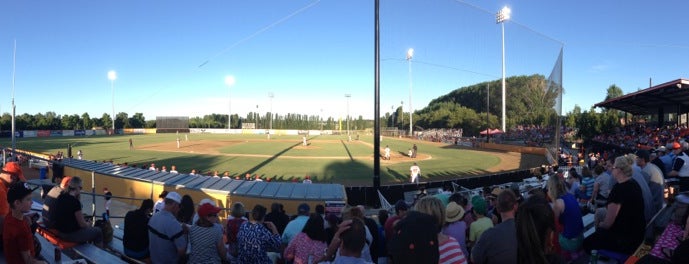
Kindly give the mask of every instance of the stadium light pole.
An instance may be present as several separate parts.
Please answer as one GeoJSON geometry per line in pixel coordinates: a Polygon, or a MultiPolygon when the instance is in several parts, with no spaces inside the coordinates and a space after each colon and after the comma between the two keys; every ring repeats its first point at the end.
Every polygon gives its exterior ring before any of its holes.
{"type": "Polygon", "coordinates": [[[502,127],[503,133],[506,133],[506,94],[505,71],[505,51],[504,22],[510,19],[511,11],[506,5],[496,15],[496,23],[501,24],[502,38],[502,127]]]}
{"type": "Polygon", "coordinates": [[[413,113],[412,102],[412,90],[413,86],[412,77],[412,61],[414,50],[415,49],[411,48],[407,50],[406,57],[407,62],[408,60],[409,82],[409,110],[410,114],[409,119],[410,124],[409,125],[409,136],[413,138],[413,126],[412,117],[413,113]]]}
{"type": "Polygon", "coordinates": [[[107,75],[109,80],[111,81],[112,102],[112,115],[111,119],[113,135],[115,134],[115,120],[114,93],[114,82],[117,78],[117,76],[116,71],[112,70],[110,71],[109,71],[107,75]]]}
{"type": "Polygon", "coordinates": [[[231,88],[235,83],[235,77],[231,75],[229,75],[225,77],[225,83],[228,87],[228,126],[227,124],[228,131],[231,127],[231,88]]]}
{"type": "Polygon", "coordinates": [[[347,99],[347,134],[349,137],[350,133],[350,129],[349,118],[350,120],[349,113],[349,103],[351,96],[351,94],[345,94],[345,96],[347,99]]]}
{"type": "Polygon", "coordinates": [[[270,111],[269,128],[267,138],[270,139],[270,130],[272,130],[272,126],[273,114],[272,110],[274,94],[271,92],[269,93],[270,103],[270,111]]]}

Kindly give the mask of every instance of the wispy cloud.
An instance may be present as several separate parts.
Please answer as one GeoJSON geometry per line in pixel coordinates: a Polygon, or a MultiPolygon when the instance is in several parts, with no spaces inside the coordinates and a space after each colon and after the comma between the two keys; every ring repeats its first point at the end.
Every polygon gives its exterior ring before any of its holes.
{"type": "Polygon", "coordinates": [[[611,68],[611,64],[609,62],[606,62],[602,63],[591,66],[590,71],[594,73],[599,73],[607,71],[611,68]]]}

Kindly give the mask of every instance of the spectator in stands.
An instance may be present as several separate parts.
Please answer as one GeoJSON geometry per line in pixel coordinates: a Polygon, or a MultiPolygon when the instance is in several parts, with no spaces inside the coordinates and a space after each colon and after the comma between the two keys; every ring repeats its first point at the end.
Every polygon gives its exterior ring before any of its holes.
{"type": "Polygon", "coordinates": [[[583,240],[583,235],[584,227],[580,208],[576,198],[571,193],[567,192],[561,178],[559,177],[550,177],[547,182],[548,196],[552,202],[551,205],[555,218],[563,228],[558,234],[558,240],[561,247],[565,254],[565,258],[569,260],[576,259],[581,248],[583,240]]]}
{"type": "Polygon", "coordinates": [[[372,256],[371,249],[373,246],[374,237],[370,229],[366,223],[364,211],[360,207],[352,207],[347,210],[343,211],[344,219],[353,219],[355,218],[360,220],[364,223],[366,231],[366,246],[362,249],[361,256],[364,260],[368,261],[373,262],[373,258],[372,256]]]}
{"type": "Polygon", "coordinates": [[[129,257],[139,260],[144,260],[150,257],[149,247],[148,224],[153,208],[154,203],[150,198],[142,201],[140,208],[128,212],[125,217],[124,222],[124,231],[123,240],[124,254],[129,257]]]}
{"type": "Polygon", "coordinates": [[[333,214],[330,214],[326,216],[326,222],[328,222],[329,226],[329,227],[325,229],[327,239],[326,242],[328,244],[331,242],[334,237],[335,234],[338,230],[338,226],[341,222],[341,220],[337,215],[333,214]]]}
{"type": "Polygon", "coordinates": [[[564,182],[567,192],[574,195],[579,189],[579,188],[581,184],[581,177],[577,172],[575,168],[571,168],[568,172],[568,176],[566,180],[566,182],[564,182]]]}
{"type": "Polygon", "coordinates": [[[3,232],[2,240],[4,241],[3,246],[4,257],[7,263],[47,263],[34,258],[35,254],[34,240],[30,229],[31,221],[24,215],[31,211],[32,200],[31,195],[35,189],[30,189],[27,184],[18,182],[12,184],[8,189],[6,197],[11,210],[4,220],[2,228],[3,232]]]}
{"type": "MultiPolygon", "coordinates": [[[[0,183],[0,225],[1,227],[6,214],[7,216],[10,212],[9,204],[7,200],[7,193],[8,189],[11,184],[19,181],[26,182],[26,179],[25,179],[19,163],[13,162],[7,162],[4,166],[0,175],[0,179],[3,183],[0,183]]],[[[0,237],[2,234],[2,230],[0,227],[0,237]]]]}
{"type": "Polygon", "coordinates": [[[108,188],[105,188],[103,189],[105,202],[104,203],[104,207],[106,211],[107,216],[109,217],[110,215],[110,206],[112,202],[112,192],[110,192],[108,188]]]}
{"type": "Polygon", "coordinates": [[[148,169],[152,171],[156,171],[157,169],[155,165],[155,163],[151,163],[149,168],[148,169]]]}
{"type": "Polygon", "coordinates": [[[438,237],[435,232],[438,224],[436,217],[416,211],[412,211],[396,225],[393,234],[395,235],[389,241],[389,251],[392,263],[408,264],[417,263],[438,263],[440,258],[439,255],[438,237]]]}
{"type": "Polygon", "coordinates": [[[647,179],[651,178],[639,167],[634,165],[637,159],[635,154],[628,154],[623,157],[628,159],[630,164],[632,164],[632,179],[637,182],[642,192],[642,196],[644,204],[644,213],[645,221],[649,222],[656,213],[655,209],[653,207],[653,200],[649,186],[648,180],[647,179]]]}
{"type": "Polygon", "coordinates": [[[644,205],[641,190],[638,183],[631,178],[633,172],[632,165],[632,161],[624,156],[620,156],[615,159],[613,170],[613,175],[618,183],[612,189],[608,200],[607,211],[605,218],[596,228],[596,232],[591,235],[584,240],[584,248],[588,252],[594,249],[605,249],[627,254],[631,254],[636,248],[642,242],[645,230],[644,205]]]}
{"type": "Polygon", "coordinates": [[[395,203],[394,209],[395,207],[395,214],[387,219],[384,225],[385,236],[389,244],[390,240],[393,236],[393,233],[395,224],[406,216],[408,210],[408,206],[404,200],[400,200],[395,203]]]}
{"type": "Polygon", "coordinates": [[[680,187],[680,191],[684,192],[689,190],[689,155],[683,152],[682,148],[678,142],[674,142],[673,145],[672,152],[675,156],[671,170],[668,176],[673,177],[678,177],[680,187]]]}
{"type": "Polygon", "coordinates": [[[164,165],[163,165],[160,170],[162,172],[167,172],[167,167],[164,165]]]}
{"type": "Polygon", "coordinates": [[[550,206],[543,196],[535,195],[530,197],[517,209],[518,213],[515,215],[515,219],[517,243],[517,263],[522,264],[530,264],[537,263],[546,264],[565,263],[563,259],[552,251],[552,246],[550,238],[555,231],[554,214],[550,206]]]}
{"type": "Polygon", "coordinates": [[[238,263],[271,263],[267,253],[269,251],[277,250],[280,246],[280,236],[275,225],[271,222],[264,222],[267,209],[260,205],[256,205],[251,213],[252,220],[241,225],[237,236],[238,246],[238,263]]]}
{"type": "Polygon", "coordinates": [[[154,214],[159,212],[163,210],[165,205],[164,202],[166,195],[167,197],[168,191],[163,190],[159,195],[158,198],[154,205],[154,214]]]}
{"type": "Polygon", "coordinates": [[[177,169],[175,165],[171,165],[170,173],[178,174],[176,173],[178,173],[177,169]]]}
{"type": "Polygon", "coordinates": [[[217,224],[219,208],[209,203],[205,203],[198,208],[198,220],[190,227],[189,236],[190,245],[192,250],[189,256],[189,263],[215,263],[228,262],[226,250],[223,240],[223,233],[222,226],[217,224]]]}
{"type": "Polygon", "coordinates": [[[650,162],[650,153],[646,150],[638,150],[637,155],[636,164],[641,168],[644,173],[644,177],[648,176],[650,178],[645,179],[648,185],[648,187],[651,193],[652,205],[652,212],[657,212],[662,209],[664,198],[663,190],[665,185],[662,171],[654,164],[650,162]]]}
{"type": "Polygon", "coordinates": [[[361,254],[366,245],[366,231],[365,224],[359,218],[354,218],[342,222],[338,227],[338,230],[325,253],[323,257],[314,261],[314,263],[353,263],[372,264],[373,262],[364,259],[361,254]],[[337,250],[338,253],[333,262],[328,262],[324,260],[330,260],[337,250]]]}
{"type": "Polygon", "coordinates": [[[54,206],[57,199],[64,189],[66,189],[72,177],[69,176],[61,178],[55,178],[60,180],[48,193],[45,197],[43,205],[42,216],[42,221],[43,225],[47,228],[53,228],[53,224],[50,220],[52,216],[50,208],[54,206]]]}
{"type": "Polygon", "coordinates": [[[304,227],[309,217],[310,208],[308,204],[303,203],[298,206],[298,213],[296,218],[288,223],[282,235],[282,244],[288,245],[291,241],[304,227]]]}
{"type": "Polygon", "coordinates": [[[177,214],[177,218],[179,222],[188,225],[192,225],[192,221],[194,214],[195,208],[193,200],[190,195],[184,195],[181,200],[179,211],[177,214]]]}
{"type": "Polygon", "coordinates": [[[436,219],[436,228],[434,233],[437,234],[439,249],[439,263],[466,263],[468,262],[457,240],[450,236],[446,235],[441,232],[445,221],[445,209],[440,200],[431,196],[427,196],[418,201],[414,208],[416,211],[428,214],[432,216],[436,219]]]}
{"type": "Polygon", "coordinates": [[[371,235],[371,239],[368,244],[370,251],[371,261],[376,262],[381,253],[378,250],[380,241],[380,237],[377,231],[378,230],[376,221],[370,217],[366,217],[365,208],[363,205],[356,206],[360,209],[362,219],[371,235]]]}
{"type": "Polygon", "coordinates": [[[377,262],[379,264],[384,264],[388,263],[387,242],[385,235],[384,228],[384,224],[389,217],[388,211],[383,209],[378,211],[378,233],[379,239],[378,248],[378,252],[380,252],[377,262]]]}
{"type": "Polygon", "coordinates": [[[325,231],[323,218],[318,214],[315,213],[310,215],[308,220],[302,231],[294,237],[286,248],[284,252],[285,259],[288,261],[293,261],[294,264],[308,264],[321,257],[327,248],[325,231]]]}
{"type": "Polygon", "coordinates": [[[244,217],[245,213],[244,205],[240,201],[233,204],[231,210],[231,214],[226,224],[226,242],[228,246],[228,252],[232,260],[238,256],[238,250],[237,237],[239,230],[240,226],[248,220],[244,217]]]}
{"type": "Polygon", "coordinates": [[[672,168],[673,161],[675,156],[672,150],[672,145],[674,145],[670,143],[669,142],[668,147],[661,146],[658,150],[664,153],[666,153],[658,158],[662,161],[664,167],[662,167],[666,177],[670,177],[669,173],[671,172],[672,168]],[[667,150],[669,149],[670,151],[667,150]]]}
{"type": "Polygon", "coordinates": [[[486,217],[487,208],[486,201],[482,197],[478,196],[474,196],[472,199],[472,205],[475,221],[471,223],[467,246],[472,247],[479,239],[484,231],[494,226],[492,220],[486,217]]]}
{"type": "Polygon", "coordinates": [[[665,156],[666,150],[665,152],[665,147],[661,146],[662,150],[660,148],[655,151],[656,152],[652,151],[649,157],[650,158],[650,162],[654,164],[659,168],[663,175],[663,178],[667,177],[666,176],[665,166],[661,158],[665,156]]]}
{"type": "Polygon", "coordinates": [[[82,205],[79,199],[82,186],[82,180],[78,177],[73,177],[63,192],[58,198],[54,206],[54,217],[53,217],[54,226],[59,232],[59,237],[67,241],[80,243],[87,242],[91,242],[95,245],[102,248],[102,232],[100,228],[94,227],[88,222],[84,218],[82,211],[82,205]]]}
{"type": "Polygon", "coordinates": [[[169,192],[164,199],[164,209],[151,217],[148,225],[149,247],[152,263],[177,263],[181,258],[185,257],[187,244],[187,238],[185,234],[188,232],[188,228],[177,220],[176,216],[180,209],[182,198],[177,192],[169,192]]]}
{"type": "Polygon", "coordinates": [[[613,162],[609,160],[604,163],[605,167],[600,165],[594,168],[594,173],[597,175],[595,181],[591,200],[592,199],[597,207],[604,207],[607,203],[608,197],[613,185],[615,181],[612,177],[611,170],[612,172],[613,162]]]}
{"type": "Polygon", "coordinates": [[[265,220],[268,221],[273,222],[276,226],[278,230],[279,233],[282,234],[289,221],[289,216],[286,215],[282,204],[278,203],[273,203],[271,206],[271,211],[270,213],[266,215],[265,220]]]}
{"type": "Polygon", "coordinates": [[[446,207],[446,213],[445,224],[443,228],[442,233],[453,238],[458,241],[464,255],[465,256],[469,256],[466,245],[466,239],[467,227],[466,223],[463,219],[465,213],[463,207],[455,202],[450,202],[446,207]]]}
{"type": "Polygon", "coordinates": [[[582,167],[582,174],[583,178],[579,189],[576,193],[576,198],[580,200],[580,204],[584,204],[590,200],[592,195],[595,182],[593,175],[588,167],[582,167]]]}
{"type": "Polygon", "coordinates": [[[473,263],[479,264],[488,263],[494,263],[498,264],[507,263],[516,263],[517,257],[517,248],[513,246],[517,243],[517,238],[516,227],[514,219],[517,208],[519,205],[516,195],[512,192],[501,192],[497,198],[497,208],[502,217],[503,221],[494,227],[487,230],[483,233],[472,250],[471,258],[473,263]]]}

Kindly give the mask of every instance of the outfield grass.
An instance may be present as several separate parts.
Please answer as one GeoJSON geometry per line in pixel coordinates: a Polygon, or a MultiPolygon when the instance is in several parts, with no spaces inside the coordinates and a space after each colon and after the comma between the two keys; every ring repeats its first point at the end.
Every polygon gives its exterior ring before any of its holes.
{"type": "MultiPolygon", "coordinates": [[[[74,157],[79,149],[84,152],[84,160],[112,160],[116,163],[126,163],[147,166],[154,161],[158,167],[176,165],[180,172],[187,173],[193,169],[205,172],[216,170],[220,172],[229,171],[232,176],[250,173],[280,180],[300,179],[307,175],[319,182],[335,182],[347,185],[371,185],[373,173],[373,136],[361,136],[361,142],[346,142],[346,136],[309,136],[310,143],[308,147],[301,146],[301,136],[274,136],[268,141],[264,135],[229,135],[195,134],[189,135],[189,142],[184,142],[184,136],[180,134],[183,148],[176,149],[176,134],[171,134],[145,135],[36,138],[26,138],[18,139],[17,148],[44,153],[66,152],[67,145],[72,143],[74,157]],[[136,150],[130,152],[128,142],[129,138],[133,139],[136,150]]],[[[500,158],[488,152],[483,152],[417,141],[420,159],[394,158],[395,154],[406,154],[413,144],[409,141],[392,138],[384,138],[381,144],[382,149],[388,144],[393,152],[393,161],[381,161],[381,182],[386,183],[404,182],[409,180],[409,168],[415,160],[422,169],[422,180],[450,179],[459,176],[484,174],[489,173],[488,169],[497,165],[501,162],[500,158]]],[[[9,139],[2,139],[0,145],[9,146],[9,139]]]]}

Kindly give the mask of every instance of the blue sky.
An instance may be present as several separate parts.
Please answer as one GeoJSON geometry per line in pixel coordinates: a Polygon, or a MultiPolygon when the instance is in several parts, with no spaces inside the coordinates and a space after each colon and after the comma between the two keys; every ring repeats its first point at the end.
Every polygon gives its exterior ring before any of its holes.
{"type": "MultiPolygon", "coordinates": [[[[301,0],[205,1],[133,1],[0,1],[0,112],[10,112],[12,88],[12,52],[14,38],[17,44],[15,99],[18,114],[52,111],[62,114],[81,114],[87,111],[93,118],[111,112],[111,84],[107,77],[107,71],[116,70],[118,77],[114,83],[116,112],[142,112],[149,121],[159,115],[198,116],[213,113],[227,113],[229,108],[243,116],[250,111],[269,112],[271,92],[273,111],[279,113],[295,112],[338,117],[346,115],[347,101],[344,95],[351,94],[350,111],[353,116],[373,117],[373,1],[301,0]],[[237,80],[229,89],[224,80],[228,74],[237,80]]],[[[657,84],[687,76],[686,61],[689,57],[689,23],[680,11],[689,9],[689,1],[559,1],[539,0],[525,1],[381,0],[381,114],[403,102],[406,112],[409,104],[409,65],[405,59],[407,48],[415,49],[412,65],[413,107],[418,110],[435,98],[460,87],[501,78],[500,26],[495,23],[495,13],[504,6],[512,8],[512,20],[505,23],[506,75],[539,74],[550,75],[560,49],[564,48],[564,112],[570,111],[576,103],[585,110],[604,99],[607,87],[615,83],[626,93],[649,87],[649,77],[657,84]]]]}

